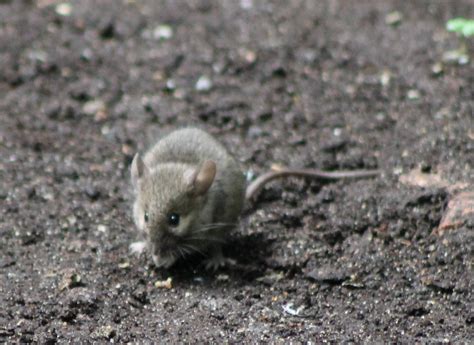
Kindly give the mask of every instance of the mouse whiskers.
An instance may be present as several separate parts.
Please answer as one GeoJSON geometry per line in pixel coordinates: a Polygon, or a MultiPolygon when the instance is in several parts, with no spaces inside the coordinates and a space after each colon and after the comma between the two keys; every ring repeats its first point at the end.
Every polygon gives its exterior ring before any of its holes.
{"type": "Polygon", "coordinates": [[[211,236],[208,234],[204,234],[206,235],[196,236],[196,235],[188,237],[187,239],[191,241],[201,241],[205,242],[206,241],[219,243],[223,243],[227,242],[222,238],[217,236],[211,236]]]}
{"type": "Polygon", "coordinates": [[[204,256],[204,255],[203,251],[198,248],[197,246],[187,243],[183,244],[181,244],[180,247],[181,248],[186,251],[187,254],[190,254],[196,252],[204,256]]]}
{"type": "Polygon", "coordinates": [[[235,223],[212,223],[197,229],[199,230],[194,231],[194,233],[200,233],[209,231],[223,227],[229,227],[234,226],[237,224],[235,223]]]}
{"type": "Polygon", "coordinates": [[[176,250],[180,257],[182,257],[182,258],[186,256],[187,253],[186,252],[182,247],[177,247],[177,249],[176,250]]]}

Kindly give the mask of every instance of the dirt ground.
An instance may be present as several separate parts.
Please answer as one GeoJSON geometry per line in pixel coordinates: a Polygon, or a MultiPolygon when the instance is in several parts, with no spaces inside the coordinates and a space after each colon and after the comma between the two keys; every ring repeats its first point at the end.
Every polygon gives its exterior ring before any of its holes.
{"type": "MultiPolygon", "coordinates": [[[[463,44],[456,35],[446,32],[445,21],[458,15],[474,19],[474,6],[470,0],[444,1],[298,1],[226,1],[84,0],[60,4],[54,0],[1,0],[0,11],[0,341],[45,343],[94,341],[133,342],[139,341],[232,343],[325,342],[469,343],[473,341],[474,301],[473,283],[474,199],[472,192],[474,157],[474,62],[447,63],[442,56],[463,44]],[[149,257],[131,255],[127,246],[137,238],[131,215],[129,165],[136,150],[143,151],[165,132],[191,124],[212,132],[256,176],[275,164],[336,170],[379,168],[384,172],[379,178],[331,183],[290,179],[268,185],[255,204],[247,208],[224,252],[238,263],[213,273],[205,271],[198,257],[187,260],[168,270],[155,270],[149,257]],[[155,282],[171,278],[171,288],[155,286],[155,282]]],[[[473,39],[464,42],[473,52],[473,39]]]]}

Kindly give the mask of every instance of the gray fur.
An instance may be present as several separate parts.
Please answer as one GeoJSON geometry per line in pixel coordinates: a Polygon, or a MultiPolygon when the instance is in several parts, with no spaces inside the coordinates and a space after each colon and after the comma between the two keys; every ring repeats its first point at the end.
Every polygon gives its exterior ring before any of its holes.
{"type": "Polygon", "coordinates": [[[173,132],[159,140],[144,156],[142,162],[140,155],[136,156],[132,165],[131,175],[136,197],[133,209],[134,220],[138,228],[146,234],[148,245],[156,265],[167,267],[171,266],[177,258],[194,251],[205,253],[210,251],[217,261],[212,265],[221,264],[220,247],[229,232],[237,222],[243,206],[245,190],[245,179],[238,163],[219,142],[202,130],[193,128],[185,128],[173,132]],[[199,171],[205,161],[213,161],[216,165],[215,177],[207,192],[199,194],[193,191],[193,187],[189,182],[189,176],[194,176],[192,172],[199,171]],[[168,225],[167,220],[170,213],[178,213],[181,218],[180,225],[174,228],[168,225]],[[145,210],[148,215],[148,223],[144,222],[145,210]]]}

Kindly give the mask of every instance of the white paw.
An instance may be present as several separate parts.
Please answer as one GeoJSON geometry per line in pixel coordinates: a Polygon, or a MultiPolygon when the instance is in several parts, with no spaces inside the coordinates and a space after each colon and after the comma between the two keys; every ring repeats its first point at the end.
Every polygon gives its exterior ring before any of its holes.
{"type": "Polygon", "coordinates": [[[228,266],[232,266],[236,264],[236,261],[232,259],[223,257],[222,255],[217,255],[219,256],[214,256],[204,261],[206,269],[215,271],[220,268],[223,267],[228,266]]]}
{"type": "Polygon", "coordinates": [[[129,250],[131,254],[136,255],[141,255],[144,251],[146,247],[146,242],[144,241],[137,241],[139,242],[134,242],[129,245],[129,250]]]}

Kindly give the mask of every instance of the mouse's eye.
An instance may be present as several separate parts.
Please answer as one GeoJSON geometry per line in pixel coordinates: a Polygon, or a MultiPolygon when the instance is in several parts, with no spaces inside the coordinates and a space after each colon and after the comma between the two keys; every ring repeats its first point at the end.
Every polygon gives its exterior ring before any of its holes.
{"type": "Polygon", "coordinates": [[[173,227],[174,227],[178,226],[180,221],[180,217],[179,215],[175,213],[171,213],[168,217],[168,224],[173,227]]]}
{"type": "Polygon", "coordinates": [[[145,212],[144,215],[144,221],[147,223],[149,221],[149,217],[148,212],[145,212]]]}

